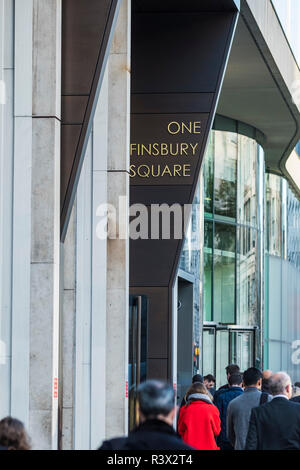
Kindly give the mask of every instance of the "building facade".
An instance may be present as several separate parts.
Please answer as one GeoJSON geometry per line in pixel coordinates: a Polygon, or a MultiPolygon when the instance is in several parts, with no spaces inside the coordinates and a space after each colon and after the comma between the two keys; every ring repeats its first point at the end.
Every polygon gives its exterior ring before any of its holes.
{"type": "Polygon", "coordinates": [[[11,414],[25,422],[35,449],[96,449],[103,439],[126,433],[136,420],[134,394],[136,385],[146,377],[168,380],[177,389],[180,400],[194,372],[215,373],[219,386],[226,380],[224,368],[229,362],[238,362],[243,370],[250,365],[288,370],[294,380],[299,380],[299,232],[300,160],[296,145],[300,139],[299,54],[292,0],[286,9],[280,0],[169,0],[141,0],[0,0],[0,397],[0,418],[11,414]],[[137,203],[147,208],[163,204],[187,211],[182,236],[165,239],[155,225],[148,224],[153,237],[128,237],[138,215],[137,203]]]}
{"type": "MultiPolygon", "coordinates": [[[[260,368],[262,364],[262,343],[261,338],[263,311],[262,298],[263,274],[264,154],[262,148],[255,140],[256,130],[244,124],[217,116],[214,124],[203,166],[203,170],[199,186],[203,192],[202,207],[194,205],[202,216],[202,230],[198,230],[198,247],[194,255],[199,258],[199,263],[195,263],[202,289],[202,304],[203,318],[202,371],[204,375],[211,373],[217,376],[218,386],[226,380],[225,367],[230,363],[239,363],[242,369],[255,365],[260,368]]],[[[184,258],[189,257],[189,243],[185,244],[182,255],[184,258]]]]}
{"type": "Polygon", "coordinates": [[[242,371],[251,366],[287,370],[294,382],[298,380],[299,329],[298,325],[299,297],[299,239],[298,222],[299,201],[284,178],[265,172],[263,148],[256,142],[256,130],[246,125],[217,116],[207,149],[197,195],[194,202],[191,226],[181,255],[180,270],[190,274],[197,280],[194,285],[194,345],[202,344],[195,373],[216,375],[218,386],[226,382],[225,366],[231,363],[238,363],[242,371]]]}
{"type": "Polygon", "coordinates": [[[264,330],[265,342],[265,364],[272,369],[277,368],[288,371],[294,382],[298,381],[299,373],[299,261],[299,239],[298,214],[300,209],[299,200],[290,189],[286,180],[274,175],[266,175],[266,219],[265,284],[265,326],[264,330]]]}

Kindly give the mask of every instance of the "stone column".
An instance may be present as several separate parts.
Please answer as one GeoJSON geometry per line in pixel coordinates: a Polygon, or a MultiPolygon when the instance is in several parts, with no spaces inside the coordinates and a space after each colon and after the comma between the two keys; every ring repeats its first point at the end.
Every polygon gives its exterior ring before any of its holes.
{"type": "Polygon", "coordinates": [[[75,336],[76,300],[76,276],[75,278],[76,267],[76,202],[72,211],[64,244],[61,247],[61,290],[62,294],[60,316],[60,326],[61,330],[60,335],[61,338],[60,343],[60,381],[62,392],[60,399],[60,415],[62,435],[61,436],[61,450],[72,450],[74,447],[74,431],[73,427],[74,419],[74,382],[75,350],[76,343],[75,336]]]}
{"type": "Polygon", "coordinates": [[[36,449],[57,449],[58,394],[56,390],[58,374],[59,326],[60,215],[60,153],[61,49],[61,0],[33,0],[33,74],[32,131],[32,176],[31,249],[31,285],[30,292],[31,300],[30,323],[30,359],[29,384],[30,390],[29,431],[36,449]]]}
{"type": "MultiPolygon", "coordinates": [[[[125,391],[128,374],[128,315],[129,293],[129,244],[128,239],[108,239],[107,246],[107,308],[106,331],[106,438],[127,433],[127,424],[128,402],[125,391]]],[[[123,217],[117,233],[126,232],[128,228],[129,172],[130,107],[130,28],[131,6],[130,0],[123,0],[117,23],[108,64],[108,197],[108,203],[117,208],[123,217]],[[119,196],[126,196],[127,200],[123,209],[119,207],[119,196]]]]}

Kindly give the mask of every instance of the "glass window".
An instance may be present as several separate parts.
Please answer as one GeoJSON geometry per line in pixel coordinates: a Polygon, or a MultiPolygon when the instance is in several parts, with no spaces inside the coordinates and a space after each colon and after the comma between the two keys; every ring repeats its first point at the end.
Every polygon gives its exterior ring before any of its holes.
{"type": "Polygon", "coordinates": [[[212,321],[213,317],[212,310],[212,286],[213,264],[213,223],[211,222],[205,221],[204,230],[204,290],[203,294],[204,298],[204,317],[205,321],[212,321]]]}
{"type": "Polygon", "coordinates": [[[214,375],[215,371],[215,331],[214,327],[209,329],[204,329],[203,332],[203,363],[202,361],[203,366],[202,373],[203,371],[203,376],[210,374],[214,375]]]}
{"type": "Polygon", "coordinates": [[[239,136],[238,157],[238,169],[237,202],[238,209],[237,212],[237,218],[238,222],[248,224],[257,227],[257,209],[256,194],[257,172],[257,143],[253,140],[247,137],[241,135],[239,136]]]}
{"type": "Polygon", "coordinates": [[[236,202],[237,156],[237,150],[238,146],[237,141],[237,134],[227,132],[215,131],[215,167],[214,190],[214,213],[227,219],[228,220],[236,220],[236,202]]]}
{"type": "Polygon", "coordinates": [[[251,367],[253,363],[253,332],[247,331],[248,332],[238,331],[231,331],[231,357],[230,362],[239,365],[241,371],[244,371],[251,367]]]}
{"type": "Polygon", "coordinates": [[[214,133],[212,131],[210,135],[207,149],[204,161],[203,169],[204,193],[204,211],[206,216],[212,215],[213,211],[213,191],[214,167],[213,169],[214,163],[214,133]]]}
{"type": "Polygon", "coordinates": [[[258,306],[257,255],[257,241],[258,233],[255,229],[245,226],[239,226],[237,229],[237,324],[243,326],[253,326],[257,325],[259,320],[258,315],[258,306]]]}
{"type": "Polygon", "coordinates": [[[266,247],[270,255],[281,256],[282,254],[282,249],[283,245],[282,240],[282,223],[281,200],[281,178],[276,175],[266,174],[266,215],[267,219],[266,232],[266,247]]]}
{"type": "Polygon", "coordinates": [[[226,330],[217,330],[216,337],[216,379],[217,383],[216,384],[217,388],[227,383],[227,378],[225,369],[229,362],[229,332],[226,330]]]}
{"type": "Polygon", "coordinates": [[[214,310],[214,320],[223,323],[235,323],[235,269],[236,233],[236,226],[218,223],[215,223],[214,246],[214,277],[213,288],[214,310]]]}

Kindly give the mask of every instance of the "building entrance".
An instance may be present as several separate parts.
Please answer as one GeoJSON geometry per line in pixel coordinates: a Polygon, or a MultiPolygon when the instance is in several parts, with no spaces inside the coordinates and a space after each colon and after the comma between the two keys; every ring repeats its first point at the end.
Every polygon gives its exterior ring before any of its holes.
{"type": "Polygon", "coordinates": [[[177,343],[177,397],[178,403],[180,403],[188,387],[191,385],[193,373],[193,355],[194,351],[193,338],[193,292],[194,286],[192,278],[188,280],[185,275],[181,275],[185,277],[178,276],[178,294],[177,343]]]}
{"type": "Polygon", "coordinates": [[[251,328],[247,329],[243,328],[229,327],[220,327],[217,325],[210,326],[206,325],[203,329],[203,346],[202,369],[203,375],[211,374],[215,375],[217,388],[227,382],[225,367],[229,364],[239,364],[241,372],[255,365],[255,342],[256,328],[251,328]]]}
{"type": "Polygon", "coordinates": [[[128,379],[129,416],[129,430],[132,430],[138,423],[137,400],[136,390],[140,383],[146,380],[147,372],[147,360],[148,338],[148,320],[147,297],[144,295],[130,295],[129,314],[129,356],[128,379]]]}

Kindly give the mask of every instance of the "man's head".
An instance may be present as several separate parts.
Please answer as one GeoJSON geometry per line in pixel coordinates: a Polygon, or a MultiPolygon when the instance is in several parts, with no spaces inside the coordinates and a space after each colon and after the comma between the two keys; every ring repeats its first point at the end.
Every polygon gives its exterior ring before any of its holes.
{"type": "Polygon", "coordinates": [[[232,365],[229,365],[225,368],[227,376],[227,380],[229,380],[229,378],[232,374],[236,373],[240,373],[240,370],[239,366],[235,364],[230,364],[232,365]]]}
{"type": "Polygon", "coordinates": [[[167,422],[168,424],[172,425],[176,413],[175,398],[175,393],[173,388],[166,383],[154,380],[149,380],[140,385],[137,390],[137,399],[138,399],[141,421],[145,421],[149,419],[158,419],[167,422]]]}
{"type": "Polygon", "coordinates": [[[264,380],[269,380],[273,373],[272,370],[267,370],[269,369],[265,370],[264,370],[262,374],[263,381],[264,380]]]}
{"type": "Polygon", "coordinates": [[[271,375],[272,377],[273,372],[270,370],[264,370],[262,374],[262,390],[266,392],[269,392],[269,382],[271,375]]]}
{"type": "Polygon", "coordinates": [[[261,371],[257,368],[253,367],[250,367],[244,372],[243,377],[243,382],[245,387],[255,387],[259,389],[261,389],[262,383],[262,379],[263,375],[261,371]]]}
{"type": "Polygon", "coordinates": [[[215,386],[216,381],[215,377],[211,374],[209,374],[205,376],[204,375],[203,382],[207,389],[209,389],[215,386]]]}
{"type": "Polygon", "coordinates": [[[269,388],[270,392],[273,396],[280,395],[286,395],[289,400],[292,396],[292,386],[291,379],[287,373],[283,372],[279,372],[272,375],[269,380],[269,388]]]}
{"type": "Polygon", "coordinates": [[[241,374],[239,373],[233,373],[235,374],[231,374],[228,380],[229,386],[232,387],[236,386],[241,387],[242,385],[243,379],[241,374]]]}
{"type": "Polygon", "coordinates": [[[203,383],[203,376],[201,374],[197,374],[195,375],[194,375],[192,379],[192,383],[194,383],[198,382],[203,383]]]}

